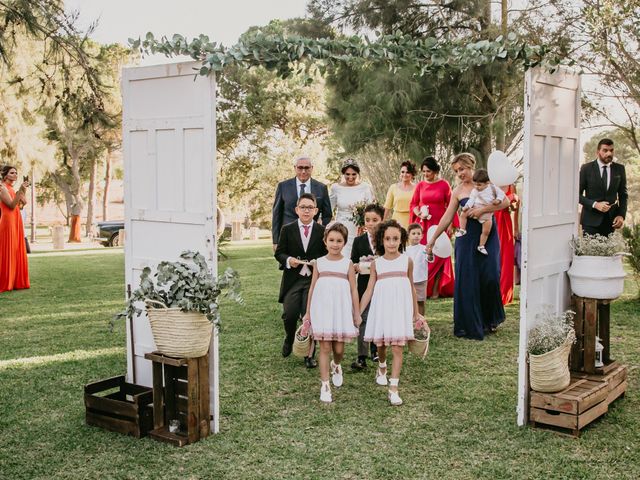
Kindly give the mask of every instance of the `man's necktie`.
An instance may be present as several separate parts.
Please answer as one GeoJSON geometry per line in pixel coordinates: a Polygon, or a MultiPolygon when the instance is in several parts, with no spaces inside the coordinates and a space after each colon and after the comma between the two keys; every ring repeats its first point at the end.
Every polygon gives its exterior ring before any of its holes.
{"type": "Polygon", "coordinates": [[[303,195],[305,192],[306,184],[302,183],[300,185],[300,189],[299,196],[303,195]]]}
{"type": "Polygon", "coordinates": [[[309,233],[310,225],[303,225],[304,232],[304,236],[307,237],[309,236],[309,233]]]}
{"type": "Polygon", "coordinates": [[[605,191],[607,191],[608,177],[608,172],[607,165],[604,165],[603,167],[602,178],[603,184],[605,191]]]}

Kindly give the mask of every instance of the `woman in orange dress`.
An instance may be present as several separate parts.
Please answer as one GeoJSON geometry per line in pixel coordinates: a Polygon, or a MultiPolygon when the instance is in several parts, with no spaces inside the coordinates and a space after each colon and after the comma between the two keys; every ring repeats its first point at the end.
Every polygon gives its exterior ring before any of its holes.
{"type": "Polygon", "coordinates": [[[12,290],[30,288],[24,230],[20,209],[21,205],[26,204],[26,190],[29,185],[28,181],[24,182],[16,193],[13,188],[18,176],[16,167],[10,166],[4,166],[0,171],[0,293],[12,290]]]}

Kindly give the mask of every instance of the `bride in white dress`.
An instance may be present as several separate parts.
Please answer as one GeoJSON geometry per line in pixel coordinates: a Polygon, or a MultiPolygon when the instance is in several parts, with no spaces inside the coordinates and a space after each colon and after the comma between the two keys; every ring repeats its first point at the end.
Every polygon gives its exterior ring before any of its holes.
{"type": "Polygon", "coordinates": [[[370,203],[374,202],[374,197],[372,189],[370,185],[364,182],[360,182],[360,169],[357,163],[351,159],[347,159],[343,165],[341,171],[343,175],[343,182],[332,184],[330,198],[332,209],[335,210],[335,220],[341,223],[347,227],[349,234],[348,240],[342,252],[346,258],[350,258],[351,250],[355,236],[357,235],[357,227],[352,218],[352,208],[354,204],[363,201],[370,203]]]}

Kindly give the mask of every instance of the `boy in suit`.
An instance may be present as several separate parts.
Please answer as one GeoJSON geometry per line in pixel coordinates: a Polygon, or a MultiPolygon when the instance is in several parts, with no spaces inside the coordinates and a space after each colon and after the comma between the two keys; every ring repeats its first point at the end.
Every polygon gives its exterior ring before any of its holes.
{"type": "MultiPolygon", "coordinates": [[[[306,311],[307,305],[307,299],[312,277],[310,267],[301,262],[314,260],[327,254],[326,246],[323,241],[324,227],[313,220],[318,210],[315,196],[311,193],[305,193],[299,196],[295,210],[298,219],[282,227],[275,252],[275,257],[278,261],[283,272],[279,297],[279,302],[283,304],[283,315],[285,334],[282,350],[283,357],[288,357],[291,353],[298,321],[306,311]]],[[[309,368],[313,368],[318,365],[311,354],[305,358],[305,365],[309,368]]]]}
{"type": "Polygon", "coordinates": [[[597,234],[606,236],[623,226],[627,207],[627,191],[625,167],[617,163],[613,163],[614,153],[613,141],[605,138],[598,143],[596,160],[583,164],[580,170],[579,181],[579,201],[582,206],[581,223],[584,234],[592,235],[597,234]]]}
{"type": "MultiPolygon", "coordinates": [[[[384,208],[377,204],[369,204],[364,208],[365,233],[355,238],[351,253],[351,260],[358,275],[357,280],[357,287],[359,298],[361,299],[367,287],[370,277],[369,273],[362,273],[360,270],[360,258],[365,257],[374,256],[374,250],[373,240],[377,226],[381,223],[384,217],[384,208]]],[[[377,357],[377,348],[372,342],[369,347],[368,342],[364,342],[364,335],[368,311],[368,306],[362,315],[362,322],[359,328],[358,345],[358,359],[352,363],[351,367],[355,370],[363,370],[366,366],[366,359],[371,348],[371,357],[375,361],[377,357]]]]}

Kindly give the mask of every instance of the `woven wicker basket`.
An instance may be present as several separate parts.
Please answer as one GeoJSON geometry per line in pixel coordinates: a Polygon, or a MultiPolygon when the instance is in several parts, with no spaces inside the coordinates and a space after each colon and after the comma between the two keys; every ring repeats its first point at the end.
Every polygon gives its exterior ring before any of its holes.
{"type": "Polygon", "coordinates": [[[408,341],[408,347],[410,352],[418,356],[423,359],[425,358],[428,352],[431,332],[430,328],[425,324],[425,328],[427,336],[426,339],[416,339],[408,341]]]}
{"type": "Polygon", "coordinates": [[[145,303],[153,337],[158,351],[168,356],[184,358],[194,358],[203,356],[208,353],[213,329],[213,325],[204,314],[197,312],[184,312],[177,308],[168,308],[160,302],[148,300],[145,303]]]}
{"type": "Polygon", "coordinates": [[[567,387],[570,382],[570,374],[568,360],[570,351],[573,343],[572,339],[569,335],[564,343],[552,351],[539,355],[529,354],[529,367],[530,384],[531,388],[536,391],[548,393],[557,392],[567,387]]]}
{"type": "Polygon", "coordinates": [[[309,333],[305,338],[301,334],[302,325],[296,331],[292,348],[292,352],[295,356],[303,358],[308,355],[309,349],[312,339],[309,333]]]}

